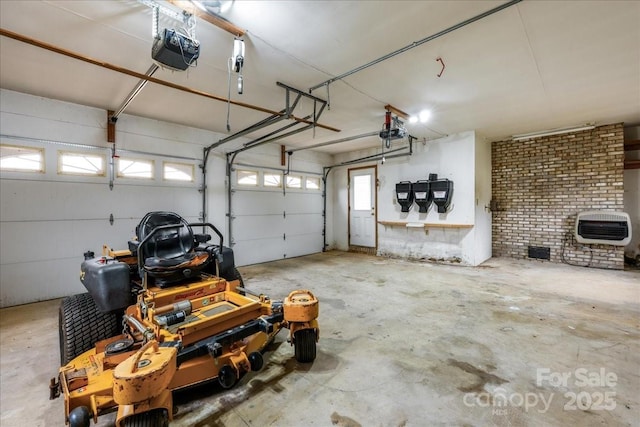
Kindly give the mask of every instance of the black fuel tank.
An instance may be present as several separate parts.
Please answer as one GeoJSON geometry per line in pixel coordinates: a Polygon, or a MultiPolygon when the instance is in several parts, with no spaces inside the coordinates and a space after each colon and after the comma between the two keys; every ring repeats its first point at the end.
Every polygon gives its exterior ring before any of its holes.
{"type": "Polygon", "coordinates": [[[81,281],[94,300],[99,310],[105,313],[123,309],[131,304],[130,270],[128,264],[106,257],[99,257],[86,260],[81,264],[81,281]]]}

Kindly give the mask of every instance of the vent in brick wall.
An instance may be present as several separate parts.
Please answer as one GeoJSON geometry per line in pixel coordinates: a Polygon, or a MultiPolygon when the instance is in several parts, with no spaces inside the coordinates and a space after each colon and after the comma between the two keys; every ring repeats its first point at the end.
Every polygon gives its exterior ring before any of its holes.
{"type": "Polygon", "coordinates": [[[548,247],[543,247],[529,246],[528,249],[528,257],[531,258],[539,259],[550,260],[550,248],[548,247]]]}

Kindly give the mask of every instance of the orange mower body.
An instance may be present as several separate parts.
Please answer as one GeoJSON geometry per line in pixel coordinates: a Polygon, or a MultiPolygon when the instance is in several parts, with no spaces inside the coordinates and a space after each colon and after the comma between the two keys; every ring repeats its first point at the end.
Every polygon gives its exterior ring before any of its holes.
{"type": "MultiPolygon", "coordinates": [[[[216,379],[224,389],[233,387],[241,376],[248,372],[260,370],[264,363],[262,353],[283,327],[290,330],[289,340],[295,348],[296,361],[310,364],[315,358],[319,329],[317,319],[319,313],[318,300],[309,290],[292,291],[284,302],[272,301],[266,295],[254,295],[243,287],[242,279],[234,266],[231,280],[212,273],[214,269],[219,273],[222,265],[219,256],[214,257],[215,267],[195,273],[191,270],[173,282],[163,280],[169,276],[164,268],[155,278],[136,255],[145,252],[139,247],[151,238],[147,236],[137,236],[141,242],[136,251],[114,251],[105,247],[102,259],[87,258],[83,264],[82,280],[97,276],[95,283],[84,284],[91,292],[63,300],[60,319],[61,355],[63,363],[57,378],[53,378],[50,385],[52,398],[63,395],[65,407],[65,423],[73,427],[87,427],[102,414],[117,411],[116,427],[139,426],[166,426],[173,417],[172,391],[216,379]],[[116,277],[129,268],[135,302],[122,310],[118,317],[123,328],[113,333],[111,313],[104,314],[98,308],[116,299],[113,295],[102,301],[98,299],[111,288],[107,280],[103,285],[101,276],[116,277]],[[99,322],[94,329],[107,331],[108,338],[82,333],[92,318],[99,322]],[[75,344],[95,338],[88,349],[75,344]],[[137,266],[139,271],[138,277],[133,273],[137,266]]],[[[169,232],[169,237],[184,238],[179,235],[186,228],[186,241],[199,238],[189,236],[191,225],[184,225],[175,214],[162,213],[160,230],[181,230],[178,234],[169,232]]],[[[196,257],[187,256],[188,260],[162,264],[162,260],[147,259],[148,263],[161,266],[197,262],[196,257]]],[[[217,251],[223,253],[222,238],[217,251]]]]}

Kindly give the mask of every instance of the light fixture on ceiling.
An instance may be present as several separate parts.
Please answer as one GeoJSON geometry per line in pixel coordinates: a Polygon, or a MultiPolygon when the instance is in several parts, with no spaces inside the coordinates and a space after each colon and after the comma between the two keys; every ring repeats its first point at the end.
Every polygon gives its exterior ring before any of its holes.
{"type": "Polygon", "coordinates": [[[591,130],[595,128],[595,124],[585,124],[585,125],[563,128],[559,128],[541,131],[530,133],[514,135],[512,137],[512,141],[521,141],[527,139],[564,134],[582,131],[591,130]]]}
{"type": "Polygon", "coordinates": [[[424,123],[428,122],[431,116],[431,111],[429,110],[422,110],[418,115],[414,115],[410,117],[409,118],[409,123],[411,124],[415,124],[419,122],[424,123]]]}

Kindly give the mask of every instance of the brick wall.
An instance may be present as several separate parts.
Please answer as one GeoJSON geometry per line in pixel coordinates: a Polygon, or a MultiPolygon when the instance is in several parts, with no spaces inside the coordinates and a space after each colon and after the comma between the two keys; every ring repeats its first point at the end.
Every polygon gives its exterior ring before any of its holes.
{"type": "Polygon", "coordinates": [[[520,141],[500,141],[492,143],[492,188],[493,200],[497,202],[497,209],[493,212],[492,243],[493,256],[528,258],[528,246],[550,247],[551,261],[559,263],[565,261],[572,264],[594,267],[624,269],[624,247],[605,245],[579,245],[572,236],[577,213],[586,210],[623,210],[624,140],[622,123],[597,127],[592,130],[520,141]]]}

